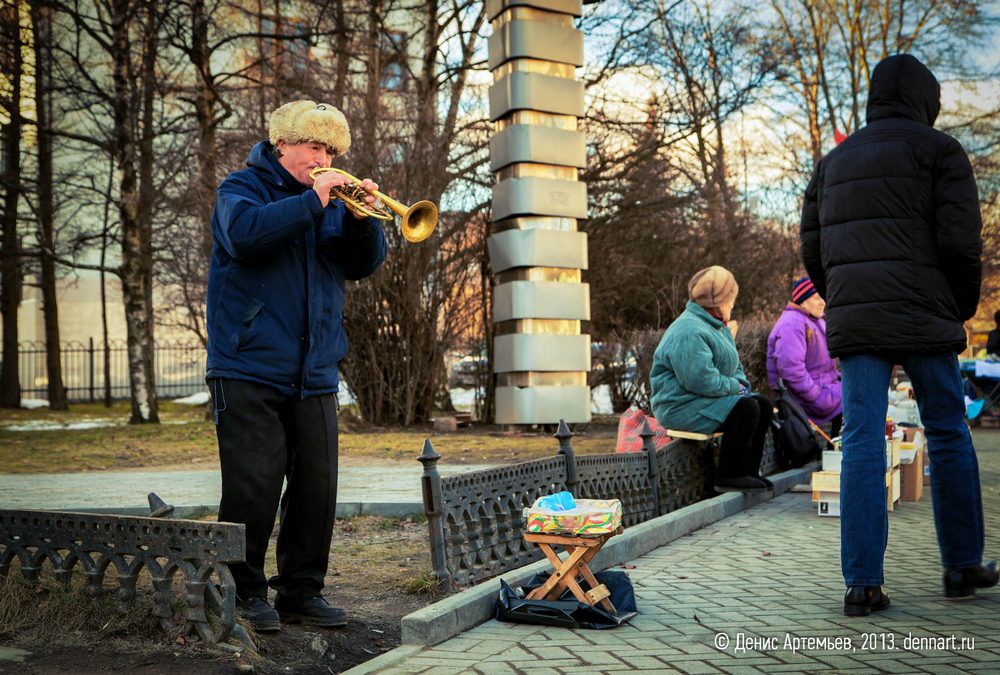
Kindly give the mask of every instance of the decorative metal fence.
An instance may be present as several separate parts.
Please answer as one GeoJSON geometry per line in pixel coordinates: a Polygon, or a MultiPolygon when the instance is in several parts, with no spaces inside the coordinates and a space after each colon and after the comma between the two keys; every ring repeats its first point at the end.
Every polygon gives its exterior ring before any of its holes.
{"type": "Polygon", "coordinates": [[[117,598],[122,608],[130,606],[136,598],[139,575],[145,568],[150,578],[153,602],[152,613],[164,630],[213,642],[222,642],[232,633],[247,644],[252,645],[244,629],[236,623],[236,590],[229,564],[245,561],[245,527],[241,524],[45,511],[0,510],[0,583],[12,573],[12,562],[17,561],[22,579],[33,588],[38,584],[44,563],[48,562],[56,581],[70,588],[75,571],[84,577],[83,591],[94,598],[106,592],[105,581],[108,576],[117,584],[117,598]],[[177,599],[184,600],[186,612],[177,623],[174,606],[177,599]],[[183,582],[184,590],[178,594],[174,588],[175,577],[183,582]]]}
{"type": "MultiPolygon", "coordinates": [[[[527,545],[523,539],[524,520],[521,512],[539,497],[567,489],[579,498],[622,500],[624,525],[631,526],[713,496],[713,480],[717,442],[677,439],[656,451],[648,424],[642,429],[643,449],[640,453],[622,453],[576,457],[571,445],[572,433],[563,421],[556,435],[560,445],[557,456],[441,478],[436,467],[439,456],[428,439],[418,460],[424,465],[422,484],[425,514],[428,518],[433,572],[445,587],[470,585],[542,558],[539,548],[527,545]]],[[[769,475],[778,466],[769,433],[765,446],[762,472],[769,475]]]]}
{"type": "MultiPolygon", "coordinates": [[[[130,397],[127,345],[122,341],[112,341],[109,346],[91,339],[86,344],[75,341],[63,343],[60,349],[63,381],[70,401],[94,401],[103,399],[106,378],[110,385],[112,399],[126,399],[130,397]],[[109,373],[105,373],[105,352],[109,360],[109,373]]],[[[205,350],[201,344],[184,342],[161,342],[154,346],[154,361],[157,393],[160,398],[174,398],[186,396],[206,389],[204,380],[205,364],[205,350]]],[[[45,342],[24,342],[19,345],[19,369],[22,397],[47,399],[47,382],[45,342]]]]}

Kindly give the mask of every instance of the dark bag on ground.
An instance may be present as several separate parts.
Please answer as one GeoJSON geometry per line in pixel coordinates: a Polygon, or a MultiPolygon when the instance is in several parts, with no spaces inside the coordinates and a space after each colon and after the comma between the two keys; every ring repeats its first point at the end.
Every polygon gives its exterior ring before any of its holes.
{"type": "MultiPolygon", "coordinates": [[[[598,582],[604,584],[611,594],[609,599],[616,609],[618,614],[609,613],[600,606],[594,606],[581,602],[567,589],[558,601],[546,600],[528,600],[524,598],[532,590],[544,584],[550,575],[545,573],[534,576],[525,587],[512,588],[501,579],[501,592],[496,605],[495,618],[501,621],[538,624],[568,628],[604,629],[617,627],[627,622],[637,614],[634,592],[631,581],[624,571],[601,571],[594,574],[598,582]]],[[[580,584],[584,591],[590,590],[586,581],[581,579],[580,584]]]]}
{"type": "Polygon", "coordinates": [[[779,379],[776,395],[777,415],[772,418],[772,435],[776,451],[785,464],[792,468],[798,468],[820,457],[821,447],[804,411],[801,407],[787,391],[779,379]]]}

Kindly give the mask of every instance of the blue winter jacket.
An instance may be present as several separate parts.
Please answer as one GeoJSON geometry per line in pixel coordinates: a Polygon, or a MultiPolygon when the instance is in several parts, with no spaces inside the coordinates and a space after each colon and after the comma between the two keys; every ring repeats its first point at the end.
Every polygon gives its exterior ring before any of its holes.
{"type": "Polygon", "coordinates": [[[348,343],[342,320],[345,280],[357,280],[373,274],[384,261],[387,249],[383,230],[376,219],[356,220],[338,199],[324,208],[314,190],[297,182],[279,163],[269,142],[261,142],[254,146],[247,159],[248,168],[231,173],[219,187],[212,222],[214,241],[208,281],[207,318],[208,343],[207,378],[228,378],[258,382],[301,397],[337,392],[339,363],[346,354],[348,343]]]}

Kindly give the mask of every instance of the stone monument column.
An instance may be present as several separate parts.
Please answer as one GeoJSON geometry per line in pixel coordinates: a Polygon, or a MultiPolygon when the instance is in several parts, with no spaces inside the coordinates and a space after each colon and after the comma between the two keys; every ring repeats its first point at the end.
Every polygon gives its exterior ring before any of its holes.
{"type": "Polygon", "coordinates": [[[576,123],[584,112],[584,87],[575,77],[575,68],[583,65],[583,35],[573,24],[582,11],[582,0],[486,0],[493,31],[488,43],[489,63],[494,82],[489,89],[490,116],[496,131],[490,142],[491,169],[495,174],[492,207],[494,233],[487,242],[496,284],[494,296],[496,399],[496,422],[517,425],[589,421],[591,404],[587,376],[591,361],[589,335],[581,334],[581,321],[590,319],[589,286],[582,282],[582,270],[587,268],[587,234],[578,231],[578,220],[587,217],[586,185],[577,178],[586,161],[585,140],[576,123]]]}

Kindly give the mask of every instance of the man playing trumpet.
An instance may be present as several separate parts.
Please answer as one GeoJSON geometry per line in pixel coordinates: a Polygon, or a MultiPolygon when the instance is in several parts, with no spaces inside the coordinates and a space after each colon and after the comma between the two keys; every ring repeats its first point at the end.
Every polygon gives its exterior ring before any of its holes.
{"type": "MultiPolygon", "coordinates": [[[[232,173],[219,185],[212,223],[214,243],[209,272],[207,311],[208,351],[206,379],[212,394],[222,473],[222,494],[218,519],[246,525],[246,563],[232,566],[240,609],[257,631],[279,631],[280,620],[332,627],[346,624],[345,611],[329,605],[321,594],[327,569],[336,507],[338,456],[338,365],[347,352],[347,341],[342,320],[345,280],[358,280],[373,274],[385,260],[387,248],[383,230],[377,219],[357,217],[329,192],[351,181],[337,172],[309,173],[349,150],[351,139],[345,115],[331,105],[302,100],[280,106],[269,119],[269,139],[253,146],[244,169],[232,173]],[[263,572],[264,559],[279,504],[281,512],[276,554],[278,574],[267,581],[263,572]],[[274,608],[268,603],[268,584],[277,590],[274,608]]],[[[371,194],[378,186],[367,178],[360,185],[371,194]]]]}

